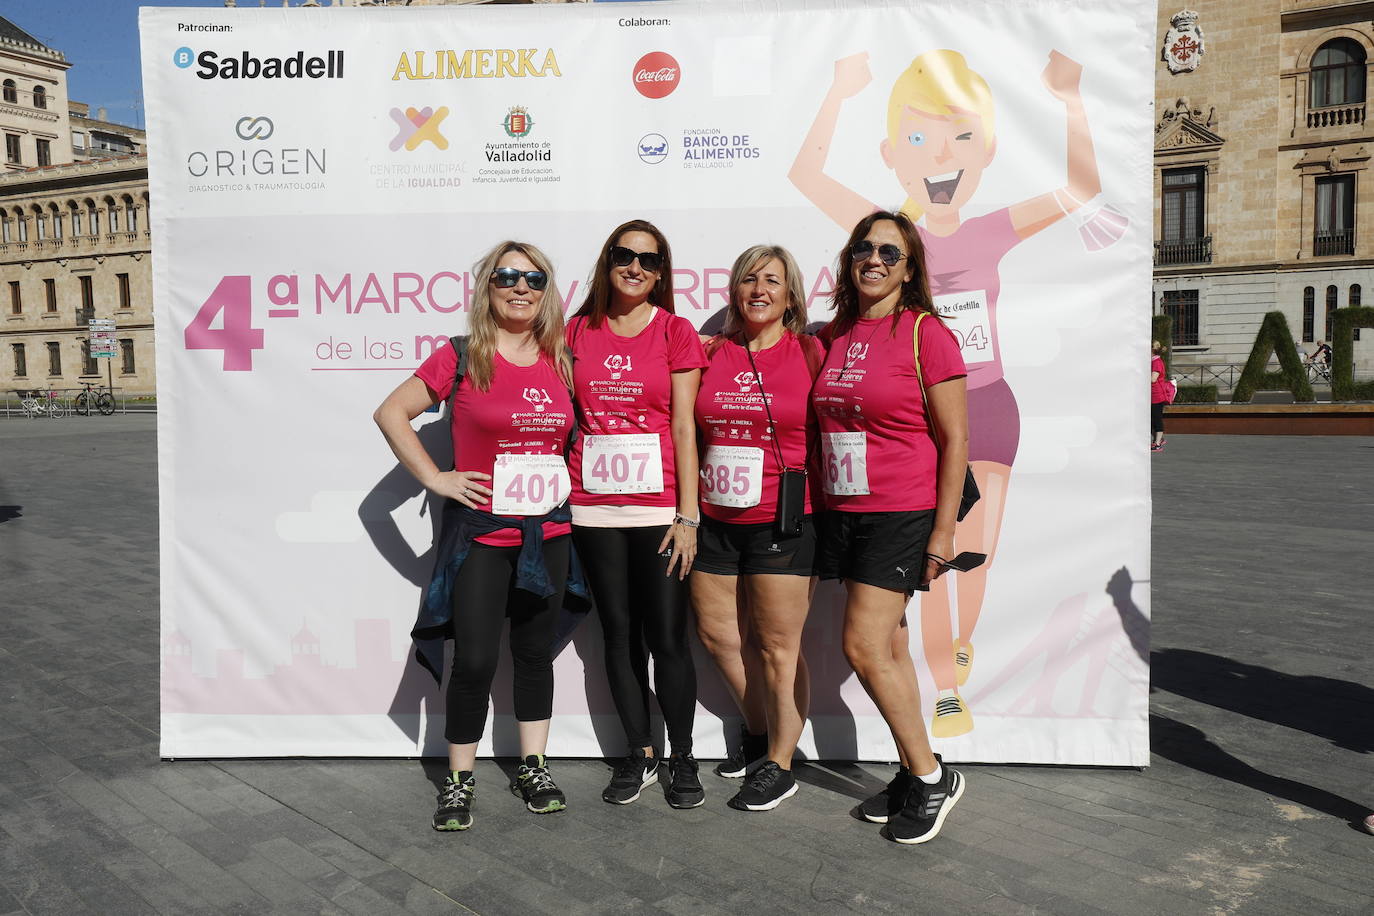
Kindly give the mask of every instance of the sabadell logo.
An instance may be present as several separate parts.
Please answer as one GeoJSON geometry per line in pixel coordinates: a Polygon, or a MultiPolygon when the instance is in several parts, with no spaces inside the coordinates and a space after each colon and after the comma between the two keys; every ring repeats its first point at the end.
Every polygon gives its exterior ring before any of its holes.
{"type": "Polygon", "coordinates": [[[201,79],[342,79],[344,75],[344,50],[330,50],[323,56],[307,56],[306,51],[298,51],[292,55],[260,58],[247,51],[223,55],[215,51],[202,51],[197,54],[189,46],[175,50],[173,57],[174,65],[181,69],[187,69],[196,64],[195,75],[201,79]]]}
{"type": "Polygon", "coordinates": [[[640,94],[648,98],[655,99],[666,97],[676,89],[680,81],[681,70],[675,58],[666,52],[656,51],[642,56],[633,68],[633,85],[640,94]]]}

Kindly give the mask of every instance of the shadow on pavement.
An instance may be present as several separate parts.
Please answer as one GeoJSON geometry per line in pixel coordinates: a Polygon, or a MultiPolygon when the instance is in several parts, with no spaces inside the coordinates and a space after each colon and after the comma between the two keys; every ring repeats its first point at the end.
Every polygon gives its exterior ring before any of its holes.
{"type": "Polygon", "coordinates": [[[1361,829],[1360,823],[1368,812],[1365,808],[1348,799],[1297,781],[1273,775],[1257,769],[1225,751],[1197,728],[1154,713],[1150,714],[1150,740],[1153,753],[1186,767],[1245,786],[1265,794],[1287,799],[1299,805],[1345,820],[1353,827],[1361,829]]]}
{"type": "Polygon", "coordinates": [[[1212,654],[1188,649],[1163,649],[1151,653],[1151,686],[1178,696],[1324,738],[1341,748],[1361,753],[1374,752],[1374,729],[1370,729],[1369,718],[1374,707],[1374,689],[1357,683],[1319,676],[1291,675],[1212,654]]]}

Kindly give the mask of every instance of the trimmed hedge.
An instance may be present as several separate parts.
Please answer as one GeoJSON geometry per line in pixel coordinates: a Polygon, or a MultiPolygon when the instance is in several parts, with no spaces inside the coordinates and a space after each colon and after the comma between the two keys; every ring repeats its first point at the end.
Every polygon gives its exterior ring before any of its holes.
{"type": "Polygon", "coordinates": [[[1160,355],[1165,364],[1165,378],[1171,377],[1172,371],[1172,319],[1169,315],[1160,314],[1152,316],[1152,343],[1157,340],[1163,345],[1164,349],[1160,355]]]}
{"type": "Polygon", "coordinates": [[[1374,401],[1374,380],[1365,380],[1367,381],[1353,382],[1350,400],[1363,401],[1374,401]]]}
{"type": "Polygon", "coordinates": [[[1218,387],[1212,383],[1208,385],[1179,385],[1174,404],[1185,404],[1218,403],[1218,387]]]}
{"type": "Polygon", "coordinates": [[[1332,312],[1332,401],[1344,401],[1369,399],[1368,387],[1364,389],[1366,393],[1363,397],[1359,393],[1361,384],[1367,386],[1371,383],[1355,383],[1353,375],[1353,329],[1357,327],[1364,328],[1374,328],[1374,307],[1361,306],[1337,309],[1332,312]]]}
{"type": "Polygon", "coordinates": [[[1297,352],[1285,315],[1282,311],[1273,311],[1266,314],[1256,336],[1253,348],[1232,394],[1232,403],[1249,403],[1257,389],[1291,391],[1296,402],[1314,402],[1315,396],[1297,352]],[[1281,368],[1279,373],[1265,373],[1270,356],[1277,354],[1281,368]],[[1265,375],[1280,377],[1271,389],[1265,384],[1265,375]]]}

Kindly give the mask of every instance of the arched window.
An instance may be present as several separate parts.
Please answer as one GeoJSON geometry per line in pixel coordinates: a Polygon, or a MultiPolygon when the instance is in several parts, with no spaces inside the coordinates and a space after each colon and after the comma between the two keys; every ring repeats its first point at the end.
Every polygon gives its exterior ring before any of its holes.
{"type": "Polygon", "coordinates": [[[0,214],[0,242],[9,243],[12,239],[11,223],[8,214],[0,214]]]}
{"type": "Polygon", "coordinates": [[[1309,107],[1316,108],[1359,103],[1365,101],[1365,51],[1359,43],[1349,38],[1337,38],[1323,45],[1314,56],[1311,62],[1309,107]]]}
{"type": "Polygon", "coordinates": [[[136,232],[138,228],[137,221],[137,213],[134,202],[129,196],[125,195],[122,201],[125,214],[125,229],[129,232],[136,232]]]}
{"type": "Polygon", "coordinates": [[[61,211],[56,204],[50,204],[49,208],[50,212],[52,231],[52,237],[57,240],[63,239],[63,216],[61,211]]]}
{"type": "Polygon", "coordinates": [[[28,229],[27,222],[21,209],[16,208],[14,214],[17,224],[17,231],[18,241],[23,242],[28,242],[28,229]]]}
{"type": "Polygon", "coordinates": [[[82,217],[80,207],[74,202],[68,202],[68,208],[70,212],[71,231],[71,235],[74,239],[80,236],[82,232],[82,217]]]}
{"type": "Polygon", "coordinates": [[[94,202],[87,200],[88,227],[89,236],[98,236],[100,231],[99,220],[99,212],[94,202]]]}
{"type": "MultiPolygon", "coordinates": [[[[1360,284],[1352,284],[1349,288],[1347,306],[1353,308],[1360,307],[1362,302],[1362,289],[1360,284]]],[[[1357,341],[1360,339],[1360,328],[1357,327],[1353,329],[1353,339],[1357,341]]]]}
{"type": "Polygon", "coordinates": [[[35,227],[37,240],[41,241],[47,238],[47,227],[45,214],[41,208],[35,205],[33,208],[33,216],[35,227]]]}
{"type": "Polygon", "coordinates": [[[38,109],[47,109],[46,90],[42,85],[34,86],[32,95],[33,101],[33,106],[38,109]]]}
{"type": "Polygon", "coordinates": [[[1303,295],[1302,318],[1302,342],[1314,342],[1315,314],[1315,291],[1313,287],[1309,286],[1304,289],[1303,295]]]}
{"type": "Polygon", "coordinates": [[[1325,328],[1323,340],[1330,342],[1332,338],[1333,322],[1332,313],[1337,309],[1338,291],[1337,287],[1333,285],[1329,285],[1326,289],[1325,316],[1325,328]]]}
{"type": "Polygon", "coordinates": [[[11,79],[5,79],[2,85],[2,93],[3,101],[9,103],[17,103],[18,99],[17,89],[15,81],[11,79]]]}

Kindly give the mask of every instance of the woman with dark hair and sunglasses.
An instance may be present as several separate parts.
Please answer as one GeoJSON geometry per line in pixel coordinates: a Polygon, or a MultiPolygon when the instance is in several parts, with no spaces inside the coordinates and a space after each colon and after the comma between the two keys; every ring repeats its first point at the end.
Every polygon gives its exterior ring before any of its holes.
{"type": "Polygon", "coordinates": [[[697,332],[687,320],[673,314],[671,250],[663,233],[647,220],[631,220],[616,228],[605,241],[590,279],[588,297],[567,326],[566,336],[574,361],[574,395],[578,406],[580,435],[571,455],[573,538],[586,571],[603,630],[608,681],[630,747],[602,795],[609,804],[630,804],[657,778],[659,760],[650,733],[648,654],[653,656],[656,693],[670,744],[668,803],[675,808],[697,807],[705,798],[691,751],[696,700],[696,677],[688,637],[688,613],[685,581],[696,555],[698,466],[693,410],[705,357],[697,332]]]}
{"type": "MultiPolygon", "coordinates": [[[[964,365],[957,342],[933,311],[922,245],[914,224],[903,213],[878,211],[859,221],[840,255],[833,298],[835,317],[820,335],[828,344],[827,360],[811,395],[819,423],[827,517],[817,563],[820,578],[843,580],[847,594],[843,637],[846,656],[892,732],[902,766],[884,791],[861,804],[865,819],[884,824],[890,838],[907,845],[932,840],[964,789],[964,778],[933,753],[920,711],[919,688],[905,633],[905,609],[910,597],[948,569],[967,464],[967,421],[964,365]]],[[[923,639],[941,645],[951,644],[951,620],[922,616],[923,639]]]]}
{"type": "Polygon", "coordinates": [[[446,498],[434,573],[415,631],[418,658],[439,681],[444,637],[455,639],[445,724],[450,771],[442,786],[432,824],[435,830],[464,830],[472,825],[475,756],[484,729],[503,625],[508,617],[514,674],[514,704],[523,761],[511,788],[534,814],[563,810],[567,799],[550,777],[545,757],[553,694],[552,644],[568,571],[570,547],[569,479],[563,455],[574,424],[570,361],[563,335],[563,318],[550,260],[534,245],[509,240],[494,247],[473,270],[484,282],[474,290],[464,354],[441,346],[379,406],[373,416],[400,463],[433,494],[446,498]],[[449,398],[454,469],[441,472],[410,424],[422,412],[449,398]]]}
{"type": "Polygon", "coordinates": [[[711,362],[703,377],[695,409],[704,449],[701,472],[703,520],[691,585],[699,636],[715,661],[744,717],[742,742],[735,754],[714,769],[718,776],[749,776],[728,805],[743,811],[769,811],[798,790],[790,765],[809,710],[809,673],[801,653],[802,634],[809,609],[816,543],[806,465],[815,457],[815,431],[809,393],[824,356],[818,340],[806,334],[805,294],[796,261],[780,246],[756,245],[740,254],[730,276],[730,302],[722,334],[705,344],[711,362]]]}

